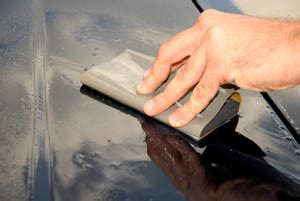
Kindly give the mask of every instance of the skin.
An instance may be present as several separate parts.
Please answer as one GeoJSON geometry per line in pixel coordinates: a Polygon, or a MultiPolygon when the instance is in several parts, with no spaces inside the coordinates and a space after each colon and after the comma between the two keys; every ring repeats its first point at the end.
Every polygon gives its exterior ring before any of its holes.
{"type": "Polygon", "coordinates": [[[234,84],[238,87],[250,90],[259,91],[269,91],[285,89],[292,87],[300,83],[300,57],[298,56],[300,51],[300,21],[289,21],[265,19],[234,14],[224,13],[214,10],[208,10],[201,14],[194,25],[190,28],[179,33],[161,45],[153,65],[145,74],[144,79],[137,89],[137,92],[141,94],[149,94],[156,90],[168,77],[171,72],[178,69],[176,76],[169,84],[164,91],[145,104],[144,111],[148,116],[154,116],[162,112],[167,109],[194,87],[192,95],[189,101],[175,111],[169,118],[169,123],[175,127],[179,127],[183,126],[193,119],[197,114],[203,110],[217,93],[220,86],[229,83],[234,84]]]}

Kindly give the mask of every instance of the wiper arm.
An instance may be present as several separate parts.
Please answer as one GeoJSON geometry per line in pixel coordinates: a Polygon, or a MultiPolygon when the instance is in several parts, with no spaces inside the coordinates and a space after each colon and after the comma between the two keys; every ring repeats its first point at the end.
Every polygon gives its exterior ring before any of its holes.
{"type": "Polygon", "coordinates": [[[202,13],[204,11],[202,7],[200,5],[197,0],[192,0],[192,2],[199,12],[202,13]]]}

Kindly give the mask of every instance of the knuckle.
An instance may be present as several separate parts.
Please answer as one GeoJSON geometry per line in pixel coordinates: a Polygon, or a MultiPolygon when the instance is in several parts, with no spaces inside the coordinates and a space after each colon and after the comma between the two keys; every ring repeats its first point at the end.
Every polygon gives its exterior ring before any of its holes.
{"type": "Polygon", "coordinates": [[[185,111],[190,114],[193,114],[195,110],[194,108],[195,108],[192,103],[190,99],[186,104],[185,107],[185,111]]]}
{"type": "Polygon", "coordinates": [[[187,102],[186,107],[187,112],[193,114],[193,115],[200,112],[205,106],[206,104],[206,100],[204,95],[205,93],[199,89],[195,88],[193,91],[192,95],[189,101],[187,102]]]}
{"type": "Polygon", "coordinates": [[[170,93],[168,93],[165,91],[163,91],[158,97],[157,95],[157,99],[154,101],[165,107],[166,106],[167,106],[173,103],[171,100],[171,98],[169,94],[170,93]]]}
{"type": "Polygon", "coordinates": [[[200,25],[201,24],[204,17],[203,18],[203,14],[202,14],[198,16],[195,23],[196,25],[200,25]]]}
{"type": "Polygon", "coordinates": [[[166,54],[168,47],[169,46],[167,42],[164,43],[159,47],[157,57],[160,58],[164,58],[162,57],[166,54]]]}
{"type": "Polygon", "coordinates": [[[190,58],[186,63],[178,72],[176,76],[177,81],[181,84],[185,84],[190,85],[195,84],[194,82],[196,81],[194,75],[195,67],[197,67],[198,66],[197,61],[197,59],[190,58]]]}
{"type": "Polygon", "coordinates": [[[184,67],[180,69],[176,75],[176,80],[177,78],[178,83],[182,84],[187,82],[189,79],[188,80],[189,75],[188,77],[189,72],[187,71],[189,71],[187,67],[184,67]]]}
{"type": "Polygon", "coordinates": [[[210,26],[210,21],[208,17],[200,15],[197,20],[195,24],[196,29],[197,28],[201,28],[202,29],[210,26]]]}
{"type": "Polygon", "coordinates": [[[218,39],[222,38],[223,34],[223,30],[222,30],[221,26],[217,25],[214,25],[209,28],[207,33],[208,37],[209,40],[213,41],[220,40],[218,39]]]}
{"type": "Polygon", "coordinates": [[[215,91],[213,85],[208,83],[204,84],[206,85],[202,84],[196,87],[193,91],[192,95],[193,99],[195,102],[196,105],[197,103],[200,107],[204,107],[209,103],[210,99],[209,99],[210,97],[214,92],[215,91]]]}
{"type": "Polygon", "coordinates": [[[213,9],[208,9],[206,10],[201,14],[205,16],[207,15],[208,16],[213,16],[217,14],[219,12],[217,10],[213,9]]]}
{"type": "Polygon", "coordinates": [[[195,69],[200,67],[199,60],[200,59],[196,57],[198,56],[194,56],[192,57],[187,61],[186,65],[187,69],[191,70],[192,71],[196,70],[195,69]]]}
{"type": "Polygon", "coordinates": [[[190,114],[193,115],[197,114],[201,108],[201,104],[200,102],[195,100],[192,97],[186,104],[185,111],[190,114]]]}
{"type": "Polygon", "coordinates": [[[192,97],[195,102],[200,103],[203,101],[204,97],[204,95],[206,90],[205,88],[207,87],[197,87],[193,90],[192,95],[192,97]]]}
{"type": "Polygon", "coordinates": [[[159,81],[163,80],[163,78],[162,74],[157,71],[159,71],[158,68],[154,68],[151,72],[152,76],[155,81],[159,81]]]}
{"type": "Polygon", "coordinates": [[[209,27],[212,23],[213,18],[217,11],[213,9],[207,9],[209,10],[205,10],[201,15],[199,15],[196,21],[196,25],[203,27],[209,27]]]}

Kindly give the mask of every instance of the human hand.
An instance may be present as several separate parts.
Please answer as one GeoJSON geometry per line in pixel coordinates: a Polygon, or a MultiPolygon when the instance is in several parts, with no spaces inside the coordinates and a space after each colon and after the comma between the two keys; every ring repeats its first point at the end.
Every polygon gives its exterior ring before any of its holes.
{"type": "Polygon", "coordinates": [[[206,10],[198,19],[194,26],[176,35],[161,46],[152,67],[145,73],[145,77],[142,83],[138,86],[137,91],[142,94],[147,94],[152,92],[160,86],[168,77],[170,72],[181,66],[173,80],[168,85],[164,91],[145,104],[144,109],[145,113],[150,116],[154,116],[162,112],[171,106],[185,94],[194,86],[193,92],[190,100],[175,111],[169,118],[169,123],[175,127],[180,127],[186,124],[205,108],[216,94],[220,86],[227,83],[231,83],[236,85],[241,88],[257,91],[269,91],[283,89],[297,85],[300,81],[300,75],[299,62],[297,52],[299,52],[294,45],[296,40],[299,42],[300,35],[299,22],[292,22],[276,20],[263,19],[241,15],[224,13],[213,10],[206,10]]]}

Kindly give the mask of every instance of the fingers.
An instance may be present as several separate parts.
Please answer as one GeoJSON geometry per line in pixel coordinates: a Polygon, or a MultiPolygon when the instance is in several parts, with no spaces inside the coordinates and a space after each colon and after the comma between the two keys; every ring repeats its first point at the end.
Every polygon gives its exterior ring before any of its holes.
{"type": "Polygon", "coordinates": [[[167,140],[168,143],[172,145],[175,149],[181,153],[183,160],[184,160],[189,156],[193,154],[194,154],[195,151],[193,149],[188,143],[176,136],[167,136],[166,140],[167,140]]]}
{"type": "Polygon", "coordinates": [[[186,142],[179,138],[174,138],[173,136],[169,136],[167,137],[167,141],[171,146],[172,144],[173,148],[180,152],[182,160],[183,160],[187,167],[187,169],[189,169],[193,171],[194,173],[197,169],[197,171],[203,171],[203,167],[201,167],[201,162],[199,157],[195,150],[186,142]]]}
{"type": "Polygon", "coordinates": [[[179,62],[192,54],[201,41],[201,38],[204,34],[198,29],[194,28],[190,28],[176,35],[160,47],[156,58],[151,69],[146,73],[145,72],[145,77],[143,81],[137,88],[137,92],[143,94],[147,94],[152,92],[164,82],[168,77],[173,65],[174,64],[179,62]]]}
{"type": "Polygon", "coordinates": [[[214,97],[217,93],[221,82],[217,75],[207,72],[205,72],[199,83],[194,89],[191,97],[190,100],[183,105],[179,108],[172,114],[171,114],[169,118],[169,122],[172,126],[176,127],[180,127],[185,125],[189,122],[203,110],[209,103],[214,97]]]}
{"type": "Polygon", "coordinates": [[[178,72],[171,82],[168,85],[163,92],[145,104],[144,109],[145,113],[150,116],[153,116],[158,114],[165,110],[171,106],[185,94],[197,83],[202,76],[205,69],[206,61],[206,54],[205,45],[204,45],[196,51],[188,60],[178,72]]]}

